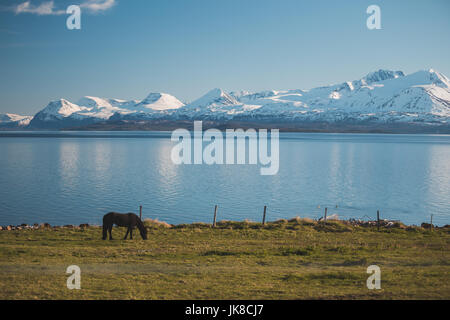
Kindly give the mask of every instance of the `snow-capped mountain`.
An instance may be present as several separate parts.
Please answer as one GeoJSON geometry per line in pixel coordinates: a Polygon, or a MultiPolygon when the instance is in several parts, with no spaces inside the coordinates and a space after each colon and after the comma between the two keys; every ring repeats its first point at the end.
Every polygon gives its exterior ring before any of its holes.
{"type": "Polygon", "coordinates": [[[254,108],[258,108],[260,106],[254,106],[240,102],[238,97],[228,93],[216,87],[215,89],[211,90],[203,96],[188,104],[181,108],[171,115],[172,118],[177,119],[181,118],[208,119],[213,119],[217,120],[230,118],[239,114],[244,114],[250,111],[254,108]]]}
{"type": "Polygon", "coordinates": [[[239,104],[239,101],[231,95],[218,88],[216,88],[211,90],[203,96],[196,100],[188,104],[185,108],[188,109],[214,108],[215,106],[234,105],[239,104]]]}
{"type": "Polygon", "coordinates": [[[99,98],[86,96],[75,103],[62,99],[51,102],[30,121],[30,128],[61,128],[81,125],[110,120],[150,120],[154,119],[175,120],[194,120],[198,119],[222,121],[233,120],[307,122],[360,122],[389,123],[394,122],[436,124],[450,124],[450,80],[442,74],[430,68],[407,75],[401,71],[379,70],[368,74],[360,79],[306,90],[268,90],[260,92],[241,91],[228,93],[221,89],[213,89],[201,97],[185,105],[175,97],[164,93],[152,93],[142,100],[124,100],[99,98]]]}
{"type": "Polygon", "coordinates": [[[144,118],[160,116],[185,105],[173,96],[163,93],[151,93],[143,100],[129,100],[111,99],[88,96],[83,97],[75,103],[62,99],[50,102],[46,107],[35,115],[30,123],[30,128],[60,128],[72,126],[80,126],[110,119],[114,116],[119,117],[123,117],[132,115],[135,117],[144,117],[144,118]]]}
{"type": "Polygon", "coordinates": [[[448,123],[450,116],[450,80],[440,73],[431,69],[406,75],[401,71],[380,70],[373,72],[358,80],[306,90],[274,90],[252,93],[246,91],[226,93],[219,89],[215,89],[201,98],[187,105],[172,116],[194,119],[196,118],[217,120],[224,119],[235,119],[299,121],[318,121],[335,122],[340,121],[419,122],[433,122],[448,123]]]}
{"type": "Polygon", "coordinates": [[[9,128],[19,128],[28,126],[30,122],[33,117],[31,116],[23,116],[15,114],[5,113],[7,114],[0,114],[0,127],[9,128]]]}
{"type": "Polygon", "coordinates": [[[145,99],[140,102],[136,104],[132,110],[140,112],[152,112],[156,111],[157,112],[178,109],[184,106],[183,103],[173,96],[165,93],[150,93],[145,99]]]}

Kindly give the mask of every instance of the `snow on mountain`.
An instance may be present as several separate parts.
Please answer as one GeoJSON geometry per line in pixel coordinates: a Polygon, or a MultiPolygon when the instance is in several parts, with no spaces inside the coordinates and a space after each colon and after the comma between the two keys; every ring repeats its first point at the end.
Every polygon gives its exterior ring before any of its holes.
{"type": "Polygon", "coordinates": [[[115,116],[126,116],[132,115],[149,117],[152,114],[166,114],[168,111],[177,109],[185,105],[176,98],[168,94],[162,93],[152,93],[143,100],[131,100],[131,101],[115,99],[109,99],[87,96],[80,99],[75,103],[62,99],[50,102],[45,108],[36,114],[30,124],[30,127],[34,127],[41,128],[50,127],[54,128],[58,127],[77,126],[101,121],[105,121],[115,116]]]}
{"type": "Polygon", "coordinates": [[[185,105],[175,97],[164,93],[151,93],[143,100],[128,100],[108,99],[87,96],[74,103],[62,99],[51,102],[31,120],[30,127],[53,127],[65,127],[107,120],[137,120],[160,119],[173,120],[186,119],[193,120],[198,119],[213,120],[250,119],[255,122],[259,119],[278,121],[325,121],[330,122],[343,121],[408,122],[441,123],[448,124],[450,119],[450,80],[444,75],[432,69],[419,71],[405,76],[404,72],[379,69],[357,80],[305,90],[296,89],[290,90],[269,90],[258,92],[241,91],[228,93],[221,89],[213,89],[201,97],[185,105]]]}
{"type": "Polygon", "coordinates": [[[221,89],[216,88],[211,90],[203,96],[196,100],[186,105],[175,112],[171,117],[178,118],[185,118],[206,119],[221,120],[230,119],[237,115],[244,114],[255,109],[261,107],[258,105],[242,103],[238,99],[238,95],[227,93],[221,89]]]}
{"type": "Polygon", "coordinates": [[[33,117],[31,116],[24,116],[15,114],[7,113],[5,114],[0,114],[0,127],[24,127],[28,125],[33,117]]]}
{"type": "Polygon", "coordinates": [[[77,105],[87,108],[85,110],[78,113],[83,116],[91,117],[106,120],[116,113],[127,113],[133,111],[127,111],[130,109],[140,101],[134,100],[130,101],[115,99],[106,99],[95,97],[90,96],[86,96],[77,101],[77,105]]]}
{"type": "Polygon", "coordinates": [[[216,88],[211,90],[203,96],[185,106],[185,109],[197,109],[213,107],[217,106],[236,105],[240,104],[236,98],[220,89],[216,88]]]}
{"type": "Polygon", "coordinates": [[[178,109],[185,105],[175,97],[171,95],[164,93],[150,93],[145,99],[135,105],[132,109],[141,112],[162,111],[178,109]]]}
{"type": "Polygon", "coordinates": [[[42,110],[36,114],[30,122],[29,126],[32,128],[47,128],[51,129],[63,127],[67,125],[90,123],[95,121],[92,119],[88,120],[86,119],[92,118],[87,114],[91,109],[87,107],[77,105],[64,99],[61,99],[52,101],[42,110]]]}
{"type": "Polygon", "coordinates": [[[134,101],[134,103],[126,105],[122,105],[121,109],[116,111],[109,119],[112,120],[145,120],[161,118],[173,114],[178,109],[182,108],[184,104],[174,96],[164,93],[150,93],[144,100],[138,101],[134,101]]]}
{"type": "Polygon", "coordinates": [[[68,101],[64,99],[61,99],[50,102],[39,114],[44,118],[41,120],[48,120],[59,119],[68,117],[77,112],[81,112],[90,110],[86,107],[81,107],[68,101]]]}
{"type": "Polygon", "coordinates": [[[383,121],[390,120],[406,121],[410,119],[414,121],[418,119],[431,120],[438,118],[447,123],[450,113],[450,81],[443,75],[431,69],[427,71],[420,71],[407,76],[400,71],[393,71],[381,70],[371,73],[359,80],[328,86],[316,88],[306,91],[279,91],[272,95],[260,94],[251,94],[241,97],[240,101],[248,101],[258,96],[258,102],[264,106],[253,111],[253,118],[260,116],[268,117],[276,115],[283,118],[303,119],[308,121],[319,120],[331,121],[344,120],[348,117],[354,120],[367,120],[367,114],[370,119],[383,121]]]}
{"type": "Polygon", "coordinates": [[[394,79],[405,76],[403,75],[405,74],[401,71],[396,71],[386,70],[380,69],[380,70],[373,72],[370,73],[364,77],[363,76],[363,80],[367,83],[365,84],[370,84],[374,82],[385,81],[383,80],[394,79]]]}

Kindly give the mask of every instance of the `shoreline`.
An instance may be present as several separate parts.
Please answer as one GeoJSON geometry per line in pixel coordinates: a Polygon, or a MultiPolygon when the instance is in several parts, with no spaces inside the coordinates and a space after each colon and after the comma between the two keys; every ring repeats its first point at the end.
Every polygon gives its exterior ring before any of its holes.
{"type": "MultiPolygon", "coordinates": [[[[317,122],[287,121],[277,120],[271,121],[263,120],[259,121],[249,120],[198,120],[203,122],[204,130],[215,128],[221,131],[229,129],[277,129],[281,132],[314,133],[331,133],[392,134],[437,134],[450,135],[450,124],[446,123],[396,122],[392,123],[388,122],[317,122]]],[[[29,132],[52,131],[56,132],[67,131],[115,131],[119,132],[136,131],[152,131],[156,132],[167,131],[172,131],[181,128],[193,131],[195,118],[191,120],[146,120],[138,121],[128,120],[100,122],[84,125],[77,126],[55,127],[42,128],[36,127],[8,128],[0,127],[0,132],[28,131],[29,132]]]]}
{"type": "MultiPolygon", "coordinates": [[[[398,220],[380,219],[378,223],[377,220],[347,219],[348,220],[334,219],[329,219],[325,220],[321,218],[317,219],[295,217],[290,219],[280,219],[273,221],[267,221],[264,225],[260,222],[251,221],[246,219],[242,221],[224,220],[218,221],[215,227],[212,223],[198,222],[175,224],[170,224],[166,222],[148,218],[143,219],[144,224],[148,227],[156,225],[171,228],[180,228],[194,226],[201,226],[213,228],[219,228],[226,224],[247,224],[248,226],[259,227],[263,228],[271,225],[301,220],[310,222],[312,224],[338,223],[349,226],[369,228],[370,227],[378,227],[379,222],[379,228],[388,229],[396,228],[401,229],[415,228],[430,229],[443,229],[450,228],[450,224],[440,225],[424,222],[419,225],[412,224],[408,225],[398,220]]],[[[74,224],[56,225],[52,225],[48,223],[35,223],[31,225],[23,223],[18,225],[6,224],[8,225],[0,225],[0,231],[28,230],[47,229],[73,229],[96,228],[101,228],[102,225],[83,223],[78,225],[74,224]]]]}

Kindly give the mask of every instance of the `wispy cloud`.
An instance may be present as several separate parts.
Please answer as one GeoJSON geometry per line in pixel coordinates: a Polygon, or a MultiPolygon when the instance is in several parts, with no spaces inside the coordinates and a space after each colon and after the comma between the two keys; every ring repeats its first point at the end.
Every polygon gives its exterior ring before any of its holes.
{"type": "Polygon", "coordinates": [[[54,7],[54,1],[49,1],[43,2],[38,5],[35,5],[31,4],[31,1],[27,1],[14,6],[14,10],[16,14],[27,13],[41,15],[58,15],[65,14],[65,10],[55,10],[54,7]]]}
{"type": "MultiPolygon", "coordinates": [[[[28,0],[19,4],[10,7],[9,9],[17,14],[24,14],[24,13],[40,15],[59,15],[66,14],[66,10],[60,9],[56,9],[55,5],[53,0],[41,2],[37,4],[35,1],[28,0]]],[[[85,0],[78,4],[82,9],[86,9],[89,13],[97,13],[105,11],[111,8],[116,4],[117,0],[85,0]]]]}
{"type": "Polygon", "coordinates": [[[105,11],[111,8],[116,4],[116,0],[87,0],[80,4],[80,8],[85,8],[90,11],[94,13],[105,11]]]}

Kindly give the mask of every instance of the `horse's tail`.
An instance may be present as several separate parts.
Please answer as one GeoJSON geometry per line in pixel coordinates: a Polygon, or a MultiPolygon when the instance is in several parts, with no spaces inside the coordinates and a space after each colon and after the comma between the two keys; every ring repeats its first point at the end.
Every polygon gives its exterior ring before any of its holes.
{"type": "Polygon", "coordinates": [[[112,222],[112,214],[111,212],[105,215],[104,214],[103,221],[103,234],[102,239],[105,240],[106,240],[107,236],[107,231],[110,226],[112,222]]]}
{"type": "Polygon", "coordinates": [[[102,240],[106,240],[107,236],[107,229],[108,229],[106,225],[104,223],[103,226],[103,231],[102,240]]]}

